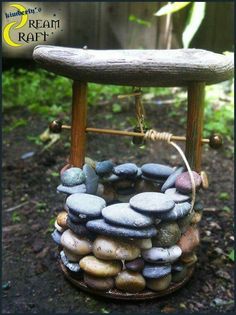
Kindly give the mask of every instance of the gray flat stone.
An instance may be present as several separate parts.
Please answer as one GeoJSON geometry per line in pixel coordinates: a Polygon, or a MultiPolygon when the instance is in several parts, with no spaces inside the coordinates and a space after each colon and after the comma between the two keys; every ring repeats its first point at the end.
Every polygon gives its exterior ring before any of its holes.
{"type": "Polygon", "coordinates": [[[178,259],[181,256],[182,252],[181,248],[179,246],[175,245],[168,248],[154,247],[150,249],[142,251],[142,256],[145,261],[153,263],[172,263],[178,259]]]}
{"type": "Polygon", "coordinates": [[[91,231],[100,234],[115,236],[121,237],[140,238],[149,238],[155,236],[157,232],[155,227],[154,226],[146,227],[148,228],[143,228],[135,229],[117,226],[106,223],[103,219],[88,221],[86,227],[91,231]]]}
{"type": "Polygon", "coordinates": [[[158,179],[162,178],[161,179],[169,177],[174,171],[173,168],[170,167],[165,165],[154,163],[149,163],[145,164],[141,167],[142,173],[145,176],[149,178],[158,179]]]}
{"type": "Polygon", "coordinates": [[[162,193],[154,192],[145,192],[136,195],[130,199],[130,206],[134,209],[140,212],[151,215],[155,215],[160,213],[167,212],[174,208],[175,204],[173,200],[169,196],[162,193]]]}
{"type": "Polygon", "coordinates": [[[113,170],[113,174],[114,174],[120,177],[127,178],[132,178],[136,177],[136,176],[138,172],[138,167],[133,163],[125,163],[114,167],[113,170]]]}
{"type": "Polygon", "coordinates": [[[174,201],[176,203],[180,203],[188,201],[191,199],[191,196],[182,194],[177,191],[176,188],[170,188],[165,191],[165,194],[169,195],[174,201]]]}
{"type": "Polygon", "coordinates": [[[51,236],[53,240],[57,245],[61,245],[61,235],[62,235],[56,228],[53,233],[52,232],[51,236]]]}
{"type": "Polygon", "coordinates": [[[96,173],[100,176],[103,176],[112,172],[114,165],[112,161],[110,160],[107,160],[99,162],[96,163],[96,167],[95,169],[96,173]]]}
{"type": "Polygon", "coordinates": [[[83,167],[83,170],[85,177],[86,192],[87,194],[91,194],[95,195],[97,191],[98,186],[98,182],[99,178],[93,168],[87,164],[86,163],[83,167]]]}
{"type": "Polygon", "coordinates": [[[175,186],[175,183],[176,179],[178,176],[179,175],[184,172],[185,168],[186,167],[178,167],[166,180],[163,185],[161,189],[161,192],[165,192],[166,190],[175,186]]]}
{"type": "Polygon", "coordinates": [[[188,202],[182,202],[184,203],[175,204],[175,207],[170,211],[166,213],[161,214],[163,213],[158,214],[158,218],[162,220],[163,221],[175,221],[181,218],[182,218],[188,214],[191,208],[191,204],[188,202]]]}
{"type": "Polygon", "coordinates": [[[69,261],[64,252],[65,251],[61,251],[60,253],[60,257],[62,262],[71,272],[75,272],[77,273],[82,272],[81,267],[80,269],[79,263],[71,262],[69,262],[69,261]]]}
{"type": "Polygon", "coordinates": [[[64,171],[61,175],[61,179],[62,185],[67,186],[69,187],[74,186],[81,184],[85,181],[85,176],[83,172],[80,168],[74,167],[73,167],[64,171]]]}
{"type": "Polygon", "coordinates": [[[164,265],[150,264],[145,264],[144,268],[142,272],[143,276],[146,278],[155,279],[160,278],[170,273],[171,271],[171,265],[169,264],[164,265]]]}
{"type": "Polygon", "coordinates": [[[72,222],[69,216],[67,219],[67,224],[68,226],[76,235],[81,236],[86,236],[90,237],[92,236],[91,234],[86,227],[85,224],[77,223],[72,222]]]}
{"type": "Polygon", "coordinates": [[[153,224],[153,219],[147,216],[137,212],[130,207],[129,203],[122,203],[118,204],[114,204],[104,208],[103,207],[102,214],[106,222],[113,224],[116,224],[133,228],[140,227],[145,227],[149,226],[153,224]]]}
{"type": "Polygon", "coordinates": [[[86,188],[85,184],[80,184],[72,187],[68,187],[61,184],[57,187],[57,192],[73,195],[72,194],[80,193],[84,193],[86,192],[86,188]]]}
{"type": "Polygon", "coordinates": [[[96,218],[101,216],[101,211],[106,205],[106,203],[104,199],[100,197],[89,194],[74,194],[70,196],[66,199],[66,203],[70,210],[75,214],[82,215],[85,219],[96,218]]]}
{"type": "Polygon", "coordinates": [[[87,221],[85,217],[85,219],[82,217],[81,219],[79,215],[78,217],[78,214],[74,214],[70,209],[68,212],[68,216],[73,223],[77,223],[79,224],[83,222],[86,222],[87,221]]]}
{"type": "Polygon", "coordinates": [[[146,176],[142,174],[141,178],[147,181],[153,182],[154,183],[158,185],[158,186],[163,185],[163,184],[165,180],[166,179],[160,179],[162,178],[156,179],[149,177],[146,176]]]}

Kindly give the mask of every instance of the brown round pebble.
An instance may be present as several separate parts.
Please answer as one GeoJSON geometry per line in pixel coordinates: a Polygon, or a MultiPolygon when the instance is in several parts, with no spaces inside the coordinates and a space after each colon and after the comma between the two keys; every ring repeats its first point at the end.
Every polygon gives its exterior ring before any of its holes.
{"type": "Polygon", "coordinates": [[[132,261],[126,262],[125,261],[125,266],[128,270],[140,272],[144,267],[144,260],[142,258],[138,258],[133,260],[132,261]]]}
{"type": "Polygon", "coordinates": [[[198,259],[195,253],[191,252],[193,253],[188,253],[181,256],[180,261],[186,265],[188,267],[189,267],[196,263],[198,259]]]}
{"type": "Polygon", "coordinates": [[[190,226],[187,231],[183,234],[177,244],[181,249],[183,254],[191,253],[199,244],[200,242],[199,230],[196,227],[190,226]]]}
{"type": "Polygon", "coordinates": [[[171,280],[171,274],[169,274],[167,275],[157,279],[147,279],[146,282],[146,286],[150,289],[154,291],[161,291],[167,289],[169,287],[171,280]]]}
{"type": "Polygon", "coordinates": [[[57,217],[56,221],[58,225],[65,229],[68,228],[66,221],[68,216],[68,213],[65,211],[60,212],[57,216],[57,217]]]}
{"type": "Polygon", "coordinates": [[[116,278],[115,281],[116,288],[120,290],[125,292],[136,293],[141,291],[145,288],[146,282],[144,278],[140,273],[126,270],[119,273],[116,278]]]}
{"type": "Polygon", "coordinates": [[[115,284],[115,282],[113,278],[111,277],[99,277],[93,276],[87,273],[84,273],[84,281],[87,286],[94,290],[105,291],[107,291],[113,288],[115,284]]]}

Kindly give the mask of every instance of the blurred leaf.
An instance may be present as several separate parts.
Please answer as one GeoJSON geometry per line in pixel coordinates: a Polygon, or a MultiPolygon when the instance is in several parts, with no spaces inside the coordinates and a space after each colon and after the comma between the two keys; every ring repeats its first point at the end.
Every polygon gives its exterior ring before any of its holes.
{"type": "Polygon", "coordinates": [[[199,28],[203,19],[204,19],[205,13],[206,2],[193,2],[193,4],[191,8],[190,17],[188,21],[184,31],[182,35],[183,46],[184,48],[188,48],[191,41],[195,34],[199,28]]]}
{"type": "Polygon", "coordinates": [[[120,104],[114,103],[112,106],[112,111],[115,113],[120,113],[122,110],[122,108],[120,104]]]}
{"type": "Polygon", "coordinates": [[[222,210],[227,212],[231,212],[231,208],[227,206],[224,206],[222,209],[222,210]]]}
{"type": "Polygon", "coordinates": [[[229,200],[229,194],[226,192],[221,192],[219,195],[219,199],[224,201],[225,200],[229,200]]]}
{"type": "Polygon", "coordinates": [[[192,2],[172,2],[174,3],[169,3],[161,8],[153,15],[158,16],[160,16],[170,14],[178,11],[182,9],[192,2]]]}
{"type": "Polygon", "coordinates": [[[147,27],[150,27],[151,25],[151,23],[150,22],[139,18],[134,15],[130,15],[129,17],[129,21],[134,22],[138,24],[143,25],[147,27]]]}
{"type": "Polygon", "coordinates": [[[235,249],[231,250],[230,254],[228,256],[234,263],[234,250],[235,249]]]}

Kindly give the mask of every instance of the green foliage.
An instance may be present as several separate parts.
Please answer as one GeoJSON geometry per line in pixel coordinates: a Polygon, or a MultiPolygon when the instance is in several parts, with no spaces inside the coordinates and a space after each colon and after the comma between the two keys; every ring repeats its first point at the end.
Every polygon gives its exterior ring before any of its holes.
{"type": "Polygon", "coordinates": [[[129,20],[130,22],[134,22],[140,25],[147,26],[145,27],[150,27],[151,25],[151,23],[150,22],[139,18],[132,14],[132,15],[129,16],[129,20]]]}
{"type": "Polygon", "coordinates": [[[157,16],[162,16],[167,14],[171,14],[180,10],[187,6],[187,5],[191,3],[192,2],[172,2],[174,3],[169,3],[158,10],[154,15],[157,16]]]}
{"type": "Polygon", "coordinates": [[[11,219],[13,223],[20,223],[21,221],[21,216],[15,211],[14,211],[11,216],[11,219]]]}
{"type": "Polygon", "coordinates": [[[234,250],[233,248],[228,256],[230,259],[231,260],[234,262],[235,261],[234,254],[234,250]]]}
{"type": "Polygon", "coordinates": [[[161,8],[161,9],[154,14],[156,16],[161,16],[174,13],[181,10],[188,5],[191,4],[191,9],[190,9],[186,24],[182,36],[183,47],[188,48],[190,43],[200,26],[202,21],[203,20],[205,16],[205,12],[206,2],[172,2],[174,3],[169,3],[161,8]]]}
{"type": "Polygon", "coordinates": [[[226,192],[221,192],[219,195],[219,199],[223,201],[225,201],[230,199],[229,194],[226,192]]]}
{"type": "Polygon", "coordinates": [[[122,110],[122,108],[120,104],[116,103],[115,102],[112,106],[112,109],[113,113],[120,113],[122,110]]]}
{"type": "Polygon", "coordinates": [[[229,140],[233,138],[234,113],[234,87],[233,79],[219,84],[208,86],[206,87],[205,104],[205,114],[204,133],[204,137],[208,137],[211,133],[216,132],[228,138],[229,140]]]}
{"type": "MultiPolygon", "coordinates": [[[[16,70],[3,71],[3,108],[23,107],[46,118],[47,122],[59,116],[64,115],[64,120],[68,120],[71,104],[71,82],[69,79],[49,73],[43,70],[27,71],[22,69],[16,70]]],[[[206,87],[205,110],[204,137],[208,137],[213,132],[217,132],[232,140],[233,134],[234,102],[234,97],[233,80],[219,84],[206,87]]],[[[113,120],[115,116],[114,113],[120,113],[123,109],[123,101],[117,100],[117,95],[124,94],[128,94],[132,92],[132,88],[128,87],[96,84],[90,82],[88,92],[88,102],[90,106],[96,106],[99,104],[113,104],[111,110],[103,117],[107,120],[113,120]]],[[[187,95],[186,90],[178,89],[174,91],[170,88],[142,88],[144,102],[152,103],[152,100],[155,99],[173,95],[174,99],[174,103],[170,105],[168,112],[169,117],[175,117],[183,126],[186,122],[186,101],[187,95]]],[[[26,125],[27,121],[23,119],[13,120],[10,126],[6,126],[3,130],[8,132],[18,127],[26,125]]],[[[27,136],[28,140],[32,141],[36,144],[41,145],[43,144],[39,137],[31,136],[27,136]]],[[[131,97],[127,100],[133,102],[133,98],[131,97]]],[[[135,126],[136,120],[130,124],[135,126]]]]}
{"type": "Polygon", "coordinates": [[[3,100],[3,108],[9,108],[21,106],[22,107],[27,107],[30,111],[35,112],[48,117],[53,118],[64,110],[66,105],[68,107],[71,97],[71,81],[61,76],[58,76],[40,69],[35,71],[29,71],[22,69],[16,70],[12,69],[7,71],[3,72],[2,78],[3,100]]]}
{"type": "Polygon", "coordinates": [[[28,124],[26,123],[28,123],[26,119],[21,118],[17,120],[15,118],[13,121],[10,125],[3,128],[3,131],[6,132],[10,132],[15,129],[21,126],[24,126],[28,124]]]}

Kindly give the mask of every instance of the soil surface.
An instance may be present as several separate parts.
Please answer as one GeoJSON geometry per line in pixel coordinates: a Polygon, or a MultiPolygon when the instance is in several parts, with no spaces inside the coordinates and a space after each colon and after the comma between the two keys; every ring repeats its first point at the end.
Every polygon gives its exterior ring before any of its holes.
{"type": "MultiPolygon", "coordinates": [[[[233,263],[228,256],[234,244],[233,223],[233,162],[232,143],[225,143],[223,148],[215,151],[204,145],[202,169],[207,172],[210,185],[209,189],[201,192],[200,195],[205,207],[203,218],[200,224],[201,244],[198,250],[198,260],[195,273],[187,285],[175,293],[157,300],[141,302],[127,302],[107,300],[80,291],[65,279],[57,262],[58,250],[51,238],[51,233],[56,214],[63,209],[63,196],[56,193],[56,188],[59,183],[59,170],[65,165],[69,152],[69,133],[65,131],[58,142],[49,149],[40,154],[41,147],[28,140],[28,136],[37,136],[47,128],[48,121],[23,109],[5,111],[3,128],[9,126],[15,119],[26,118],[29,124],[4,133],[3,138],[3,241],[3,265],[2,290],[3,313],[66,313],[70,312],[107,314],[112,313],[134,314],[167,313],[189,313],[193,312],[206,313],[231,313],[234,309],[233,294],[234,284],[233,263]],[[31,158],[21,159],[22,154],[32,151],[36,152],[31,158]]],[[[97,160],[113,158],[115,162],[134,162],[139,165],[148,162],[166,163],[174,166],[181,162],[177,152],[166,144],[158,143],[149,144],[143,149],[131,144],[130,138],[124,138],[99,135],[88,135],[87,156],[97,160]]],[[[133,106],[124,105],[123,112],[109,115],[111,107],[106,105],[89,108],[89,126],[123,129],[130,126],[128,118],[134,116],[133,106]]],[[[177,135],[184,135],[185,127],[181,119],[185,114],[184,108],[176,117],[169,116],[169,105],[157,105],[160,103],[147,105],[147,115],[154,129],[165,131],[170,131],[177,135]]]]}

